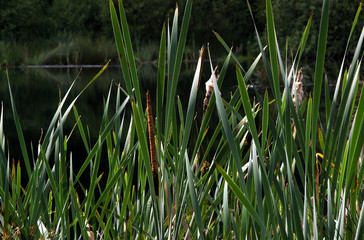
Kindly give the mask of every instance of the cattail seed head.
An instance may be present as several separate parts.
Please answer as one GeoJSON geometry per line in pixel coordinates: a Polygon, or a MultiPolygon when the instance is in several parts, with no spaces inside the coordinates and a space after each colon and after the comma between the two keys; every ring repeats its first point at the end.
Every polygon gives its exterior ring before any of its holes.
{"type": "Polygon", "coordinates": [[[156,193],[158,195],[159,190],[158,169],[158,163],[156,150],[155,137],[154,124],[152,110],[150,97],[149,92],[148,90],[146,95],[147,101],[147,106],[148,126],[149,137],[150,153],[150,158],[152,170],[153,179],[156,193]]]}
{"type": "Polygon", "coordinates": [[[302,67],[298,72],[296,80],[293,85],[292,90],[292,100],[295,107],[297,111],[298,108],[300,104],[301,105],[303,99],[304,93],[303,88],[302,78],[303,79],[302,67]],[[296,102],[297,101],[299,102],[296,102]]]}

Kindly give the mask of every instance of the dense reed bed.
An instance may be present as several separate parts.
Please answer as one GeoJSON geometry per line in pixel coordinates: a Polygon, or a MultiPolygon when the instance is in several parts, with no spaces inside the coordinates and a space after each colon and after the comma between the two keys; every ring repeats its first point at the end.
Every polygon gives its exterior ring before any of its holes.
{"type": "Polygon", "coordinates": [[[348,43],[356,46],[355,54],[349,60],[345,55],[337,78],[334,95],[330,95],[329,84],[324,71],[329,17],[329,0],[323,0],[312,93],[305,94],[302,85],[301,59],[313,20],[309,18],[296,54],[290,59],[287,45],[283,51],[278,46],[271,1],[266,0],[266,20],[268,32],[268,47],[264,48],[257,30],[255,31],[261,52],[248,70],[243,69],[223,38],[216,32],[216,37],[227,50],[226,60],[217,74],[211,61],[203,64],[203,59],[210,59],[210,49],[202,47],[190,89],[182,97],[176,94],[192,8],[192,0],[187,0],[180,27],[178,7],[171,22],[162,27],[158,64],[157,89],[150,89],[147,101],[140,87],[132,44],[122,0],[116,7],[110,0],[111,20],[124,81],[120,86],[111,85],[104,106],[98,140],[91,143],[77,109],[77,99],[106,68],[107,64],[74,99],[67,99],[74,83],[63,97],[41,141],[29,153],[9,84],[13,114],[23,158],[20,162],[13,162],[11,156],[7,156],[6,131],[2,126],[3,111],[0,123],[0,168],[1,236],[6,239],[257,239],[362,239],[364,235],[364,189],[363,182],[364,102],[363,89],[358,82],[363,52],[364,27],[359,39],[350,39],[361,10],[361,4],[348,33],[348,43]],[[66,144],[72,135],[63,130],[64,121],[75,121],[75,130],[81,134],[84,148],[88,155],[85,159],[74,159],[66,144]],[[262,94],[256,90],[253,98],[247,86],[256,67],[262,60],[271,88],[262,94]],[[237,88],[230,99],[223,99],[224,80],[230,61],[235,63],[237,88]],[[206,95],[201,97],[197,90],[208,79],[201,79],[202,71],[211,71],[211,78],[206,85],[206,95]],[[116,103],[110,103],[110,93],[116,91],[116,103]],[[197,105],[197,98],[205,98],[205,107],[197,105]],[[80,169],[74,169],[74,161],[82,161],[80,169]],[[204,115],[201,121],[197,121],[196,114],[204,115]],[[186,106],[182,104],[181,98],[188,99],[186,106]],[[22,175],[27,175],[28,182],[22,181],[22,175]],[[215,117],[219,118],[217,125],[211,120],[215,117]],[[101,165],[108,169],[100,172],[101,165]],[[79,179],[87,177],[86,183],[79,179]]]}

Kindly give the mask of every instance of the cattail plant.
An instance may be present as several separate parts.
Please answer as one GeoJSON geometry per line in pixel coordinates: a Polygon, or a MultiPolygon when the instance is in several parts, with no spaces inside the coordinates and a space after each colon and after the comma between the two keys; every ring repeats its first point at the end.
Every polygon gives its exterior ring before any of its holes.
{"type": "MultiPolygon", "coordinates": [[[[208,105],[210,101],[210,99],[214,90],[213,77],[213,75],[212,74],[210,78],[205,84],[206,90],[206,92],[205,97],[203,103],[203,112],[205,113],[207,109],[208,105]]],[[[217,66],[216,66],[213,74],[215,74],[216,79],[218,79],[218,74],[216,73],[217,71],[217,66]]]]}
{"type": "Polygon", "coordinates": [[[302,102],[304,94],[302,81],[303,77],[302,68],[300,68],[298,72],[297,76],[292,88],[292,100],[297,112],[299,106],[302,102]]]}
{"type": "MultiPolygon", "coordinates": [[[[292,97],[292,101],[294,105],[296,112],[300,111],[299,110],[299,106],[301,105],[303,98],[304,94],[303,89],[302,77],[303,78],[302,68],[300,68],[297,75],[296,79],[293,84],[291,92],[292,97]]],[[[291,124],[293,127],[293,138],[296,138],[297,130],[295,125],[293,119],[291,119],[291,124]]]]}
{"type": "Polygon", "coordinates": [[[154,124],[152,110],[150,96],[149,92],[148,90],[146,94],[147,100],[147,106],[148,126],[149,137],[150,153],[150,160],[151,162],[153,179],[156,193],[158,195],[159,188],[158,179],[158,163],[156,150],[155,137],[154,124]]]}

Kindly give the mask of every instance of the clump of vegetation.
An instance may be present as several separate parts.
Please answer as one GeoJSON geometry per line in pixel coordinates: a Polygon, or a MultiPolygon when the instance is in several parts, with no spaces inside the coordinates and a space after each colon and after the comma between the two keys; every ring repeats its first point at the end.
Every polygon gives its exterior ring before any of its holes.
{"type": "MultiPolygon", "coordinates": [[[[266,0],[266,14],[268,49],[264,49],[257,28],[256,32],[260,53],[246,72],[221,36],[214,33],[228,53],[218,75],[211,64],[209,49],[201,48],[189,95],[177,96],[177,88],[191,14],[192,0],[187,0],[181,26],[178,32],[178,7],[175,12],[171,26],[163,26],[158,57],[157,88],[149,93],[152,100],[148,100],[148,112],[144,94],[140,88],[135,59],[124,8],[121,2],[118,6],[119,18],[112,0],[110,10],[116,45],[124,81],[123,87],[111,85],[106,101],[97,142],[90,142],[75,104],[77,99],[104,70],[107,64],[69,105],[65,104],[74,83],[64,96],[39,145],[28,152],[9,84],[13,113],[25,168],[6,157],[5,134],[0,120],[0,167],[1,235],[5,238],[45,238],[124,239],[180,239],[184,238],[203,239],[311,239],[361,239],[364,235],[364,196],[362,155],[364,139],[364,89],[359,87],[359,73],[363,51],[364,27],[355,43],[355,51],[348,67],[344,55],[333,96],[330,95],[328,81],[324,72],[326,47],[328,36],[329,0],[323,0],[312,93],[302,99],[300,64],[313,18],[309,18],[292,62],[288,63],[288,54],[282,57],[276,35],[271,0],[266,0]],[[63,126],[73,110],[76,128],[82,137],[84,148],[88,155],[79,169],[74,169],[74,160],[66,145],[72,134],[64,133],[63,126]],[[271,91],[262,95],[254,88],[255,98],[249,97],[247,85],[259,61],[263,62],[271,91]],[[238,87],[228,100],[220,95],[230,60],[234,62],[238,87]],[[206,96],[198,96],[204,57],[210,60],[205,66],[211,73],[206,96]],[[116,109],[110,107],[110,91],[117,91],[116,109]],[[202,114],[202,106],[197,105],[197,98],[210,97],[202,114]],[[201,122],[196,122],[195,111],[203,115],[201,122]],[[187,108],[183,106],[180,98],[188,98],[187,108]],[[20,179],[25,171],[29,180],[25,182],[20,179]],[[107,165],[107,172],[100,172],[100,165],[107,165]],[[81,176],[88,176],[88,183],[80,182],[81,176]],[[215,126],[213,117],[220,118],[215,126]],[[325,99],[321,105],[321,93],[325,99]]],[[[348,35],[348,47],[361,10],[361,4],[348,35]]]]}

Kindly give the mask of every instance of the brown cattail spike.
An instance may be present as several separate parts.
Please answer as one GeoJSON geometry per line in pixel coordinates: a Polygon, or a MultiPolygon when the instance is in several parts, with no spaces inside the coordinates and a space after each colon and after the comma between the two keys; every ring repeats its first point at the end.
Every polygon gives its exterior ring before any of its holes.
{"type": "Polygon", "coordinates": [[[150,158],[153,178],[155,190],[157,195],[159,194],[159,190],[158,169],[158,163],[156,150],[155,137],[154,124],[150,97],[149,92],[148,90],[146,95],[147,99],[147,106],[148,126],[149,137],[150,153],[150,158]]]}

